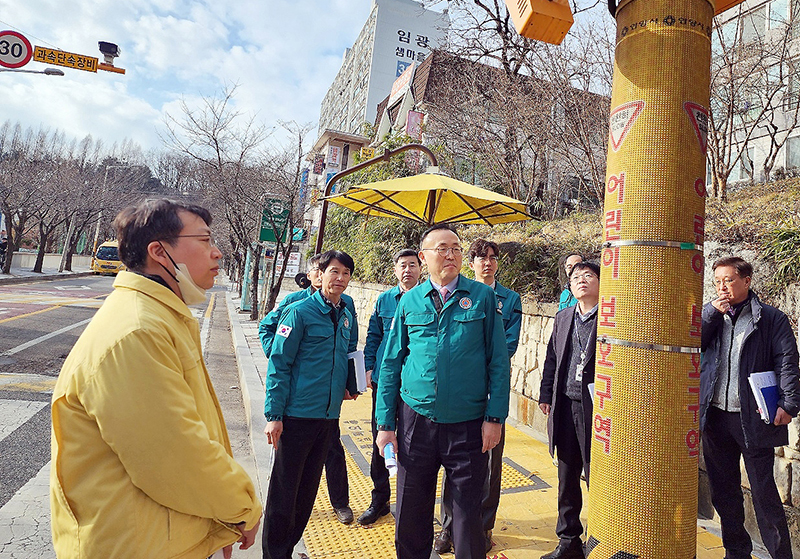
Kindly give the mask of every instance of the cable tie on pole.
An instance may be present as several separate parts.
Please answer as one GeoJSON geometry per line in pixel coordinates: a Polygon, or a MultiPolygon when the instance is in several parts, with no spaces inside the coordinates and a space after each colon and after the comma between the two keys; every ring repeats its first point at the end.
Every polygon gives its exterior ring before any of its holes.
{"type": "Polygon", "coordinates": [[[703,245],[688,242],[666,241],[642,240],[616,240],[614,241],[607,241],[602,244],[602,248],[606,248],[628,246],[642,246],[659,247],[678,248],[682,250],[692,250],[703,251],[703,245]]]}
{"type": "Polygon", "coordinates": [[[599,343],[616,345],[641,349],[660,351],[673,353],[692,354],[696,354],[701,353],[701,348],[697,347],[674,346],[658,344],[652,344],[618,339],[610,337],[606,335],[601,335],[596,338],[599,343]]]}

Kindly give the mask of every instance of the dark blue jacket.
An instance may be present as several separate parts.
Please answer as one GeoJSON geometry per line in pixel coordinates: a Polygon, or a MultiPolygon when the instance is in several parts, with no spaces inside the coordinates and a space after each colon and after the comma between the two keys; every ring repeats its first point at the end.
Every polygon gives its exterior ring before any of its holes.
{"type": "MultiPolygon", "coordinates": [[[[796,339],[787,316],[776,308],[760,302],[757,296],[751,292],[750,302],[753,319],[752,324],[745,333],[740,362],[739,380],[740,414],[746,446],[750,448],[763,448],[788,445],[788,427],[765,423],[760,417],[756,403],[748,382],[749,375],[755,372],[774,371],[778,377],[780,391],[779,406],[794,417],[800,410],[800,373],[798,369],[798,352],[796,339]]],[[[702,314],[702,351],[700,406],[700,426],[703,430],[718,376],[718,355],[725,316],[709,303],[704,306],[702,314]]]]}

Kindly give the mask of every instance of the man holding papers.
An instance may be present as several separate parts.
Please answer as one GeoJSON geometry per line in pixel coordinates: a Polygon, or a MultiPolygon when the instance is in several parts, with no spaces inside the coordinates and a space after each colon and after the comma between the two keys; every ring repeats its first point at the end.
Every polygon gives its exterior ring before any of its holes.
{"type": "Polygon", "coordinates": [[[714,506],[720,516],[723,543],[727,559],[750,559],[752,548],[751,539],[744,527],[745,516],[739,464],[742,455],[750,483],[756,518],[763,541],[773,559],[792,559],[791,546],[785,515],[773,475],[774,447],[788,444],[788,430],[786,426],[800,410],[800,384],[797,344],[787,316],[776,308],[762,303],[751,290],[752,266],[741,258],[728,256],[713,263],[714,283],[718,297],[703,307],[701,394],[700,398],[704,456],[714,506]],[[763,422],[749,379],[752,374],[774,372],[778,399],[772,423],[763,422]]]}
{"type": "MultiPolygon", "coordinates": [[[[352,523],[354,516],[349,504],[349,485],[347,476],[345,452],[338,434],[331,443],[330,450],[325,462],[325,471],[330,501],[338,520],[344,524],[352,523]]],[[[317,254],[308,260],[308,277],[311,282],[310,286],[300,291],[291,293],[284,297],[276,309],[266,315],[259,325],[259,335],[265,355],[269,358],[272,351],[272,346],[280,321],[285,315],[291,305],[310,297],[317,291],[322,288],[323,274],[318,266],[321,255],[317,254]]],[[[341,293],[341,299],[352,316],[349,352],[355,352],[357,348],[358,336],[358,325],[356,312],[353,299],[345,293],[341,293]]],[[[351,384],[349,376],[347,389],[354,394],[357,386],[351,384]]]]}
{"type": "Polygon", "coordinates": [[[265,433],[275,452],[274,466],[270,477],[263,533],[263,555],[265,559],[291,559],[293,549],[300,539],[311,514],[325,462],[332,444],[340,442],[338,420],[342,403],[347,394],[348,354],[351,348],[351,337],[357,333],[350,327],[354,320],[342,297],[354,268],[353,259],[343,251],[329,251],[320,255],[319,266],[322,277],[321,288],[311,296],[290,306],[280,319],[272,345],[265,382],[265,414],[267,422],[265,433]]]}

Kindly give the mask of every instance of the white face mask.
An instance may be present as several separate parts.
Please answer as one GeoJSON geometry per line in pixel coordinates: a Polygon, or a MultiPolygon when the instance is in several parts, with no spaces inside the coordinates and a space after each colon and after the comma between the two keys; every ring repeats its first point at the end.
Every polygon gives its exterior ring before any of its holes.
{"type": "Polygon", "coordinates": [[[189,273],[188,268],[185,264],[181,263],[176,265],[176,280],[179,284],[182,297],[187,306],[198,305],[206,302],[207,295],[206,290],[199,287],[194,281],[189,273]]]}
{"type": "Polygon", "coordinates": [[[164,249],[168,257],[175,267],[174,275],[170,273],[166,267],[162,266],[178,283],[183,301],[189,306],[203,304],[206,300],[206,290],[201,288],[195,283],[190,274],[187,265],[183,263],[177,264],[169,253],[164,249]]]}

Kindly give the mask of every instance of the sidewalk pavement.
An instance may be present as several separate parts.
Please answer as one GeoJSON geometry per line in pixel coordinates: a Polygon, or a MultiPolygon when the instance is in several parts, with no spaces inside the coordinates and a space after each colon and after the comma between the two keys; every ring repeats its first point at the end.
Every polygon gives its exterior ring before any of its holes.
{"type": "Polygon", "coordinates": [[[72,271],[59,272],[57,268],[43,268],[41,273],[32,272],[29,268],[16,268],[12,267],[9,274],[4,274],[0,272],[0,285],[8,285],[38,281],[47,281],[59,279],[68,279],[89,276],[93,274],[87,267],[77,267],[72,271]]]}
{"type": "MultiPolygon", "coordinates": [[[[500,505],[493,535],[494,546],[488,556],[493,559],[538,559],[557,545],[555,530],[557,511],[557,470],[545,444],[529,427],[509,422],[507,426],[500,505]]],[[[295,558],[369,558],[384,559],[394,555],[394,518],[390,515],[382,518],[372,526],[362,527],[355,523],[345,526],[337,522],[328,500],[327,487],[323,477],[312,514],[301,543],[295,551],[295,558]]],[[[257,333],[258,324],[240,311],[229,290],[227,297],[233,340],[258,473],[258,486],[264,503],[270,472],[271,449],[263,433],[266,422],[262,412],[264,399],[264,380],[267,364],[257,333]]],[[[355,402],[344,402],[340,422],[343,443],[346,449],[351,508],[357,518],[369,505],[372,485],[369,475],[369,463],[372,444],[370,420],[372,394],[361,395],[355,402]]],[[[719,525],[711,521],[698,520],[697,559],[723,559],[724,553],[719,535],[719,525]]],[[[394,513],[395,492],[393,479],[392,509],[394,513]]],[[[763,550],[754,556],[769,558],[763,550]]],[[[584,503],[588,500],[584,485],[584,503]]],[[[586,509],[581,516],[585,524],[586,509]]],[[[281,298],[289,292],[281,292],[281,298]]]]}

